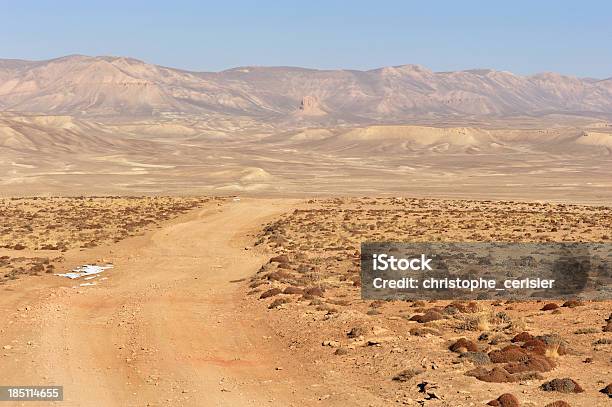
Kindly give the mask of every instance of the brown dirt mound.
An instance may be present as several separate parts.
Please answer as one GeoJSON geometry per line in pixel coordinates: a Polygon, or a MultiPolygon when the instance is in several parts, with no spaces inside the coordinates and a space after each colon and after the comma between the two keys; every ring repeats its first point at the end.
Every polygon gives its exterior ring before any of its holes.
{"type": "Polygon", "coordinates": [[[289,263],[289,259],[287,255],[280,255],[272,257],[269,261],[270,263],[274,262],[281,263],[289,263]]]}
{"type": "Polygon", "coordinates": [[[550,371],[555,368],[556,365],[555,362],[544,356],[535,354],[527,356],[528,359],[523,361],[507,363],[504,367],[509,373],[540,372],[546,372],[550,371]]]}
{"type": "Polygon", "coordinates": [[[532,335],[527,332],[521,332],[512,338],[511,342],[526,342],[534,338],[532,335]]]}
{"type": "Polygon", "coordinates": [[[553,303],[549,303],[545,305],[541,308],[541,311],[547,311],[554,310],[558,308],[559,308],[558,304],[553,303]]]}
{"type": "Polygon", "coordinates": [[[260,299],[263,299],[271,297],[279,294],[283,292],[278,288],[273,288],[266,291],[260,295],[260,299]]]}
{"type": "Polygon", "coordinates": [[[493,363],[499,363],[518,362],[526,360],[529,355],[527,351],[515,345],[509,345],[501,349],[489,352],[489,357],[493,363]]]}
{"type": "Polygon", "coordinates": [[[555,391],[563,393],[579,393],[584,392],[583,388],[575,381],[569,378],[565,378],[561,379],[557,378],[552,380],[541,385],[541,389],[545,391],[555,391]]]}
{"type": "Polygon", "coordinates": [[[545,355],[547,346],[542,340],[538,339],[533,339],[526,341],[521,347],[521,348],[526,350],[526,351],[534,353],[540,355],[545,355]]]}
{"type": "Polygon", "coordinates": [[[428,311],[421,315],[415,315],[409,320],[415,321],[419,323],[423,323],[430,322],[438,320],[445,318],[444,317],[441,313],[435,310],[428,310],[428,311]]]}
{"type": "Polygon", "coordinates": [[[514,395],[509,393],[505,393],[496,399],[491,401],[486,404],[492,406],[505,407],[520,407],[520,404],[518,400],[514,395]]]}
{"type": "Polygon", "coordinates": [[[496,383],[506,383],[515,382],[519,381],[519,377],[508,372],[503,368],[499,367],[495,367],[490,370],[480,367],[464,373],[468,376],[471,376],[477,379],[485,382],[496,383]]]}
{"type": "Polygon", "coordinates": [[[461,338],[453,343],[449,348],[452,352],[463,353],[468,351],[471,352],[478,352],[479,350],[478,346],[475,342],[471,341],[466,338],[461,338]]]}
{"type": "Polygon", "coordinates": [[[304,290],[300,288],[291,286],[287,287],[286,287],[283,292],[285,294],[303,294],[304,290]]]}

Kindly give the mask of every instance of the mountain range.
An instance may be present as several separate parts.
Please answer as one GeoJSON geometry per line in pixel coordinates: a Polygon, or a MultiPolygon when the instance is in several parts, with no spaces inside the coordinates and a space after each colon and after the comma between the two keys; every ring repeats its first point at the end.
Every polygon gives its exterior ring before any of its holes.
{"type": "Polygon", "coordinates": [[[486,70],[472,70],[452,72],[434,72],[418,65],[405,65],[364,71],[350,70],[320,70],[290,67],[241,67],[218,72],[194,72],[149,64],[136,59],[120,57],[94,57],[75,55],[44,61],[0,60],[0,111],[26,113],[102,117],[144,117],[171,115],[222,115],[244,117],[273,122],[294,121],[324,121],[337,123],[396,122],[418,118],[430,119],[463,117],[489,118],[551,115],[555,114],[604,118],[612,118],[612,78],[604,79],[579,78],[552,73],[523,76],[504,71],[486,70]]]}

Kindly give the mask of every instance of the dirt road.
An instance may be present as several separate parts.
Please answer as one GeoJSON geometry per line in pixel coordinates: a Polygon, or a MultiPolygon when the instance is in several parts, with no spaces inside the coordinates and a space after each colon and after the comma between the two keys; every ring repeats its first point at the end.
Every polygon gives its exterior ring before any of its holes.
{"type": "Polygon", "coordinates": [[[107,279],[92,287],[76,287],[84,281],[73,281],[54,276],[24,279],[2,289],[0,300],[0,363],[4,385],[64,385],[65,401],[56,405],[75,406],[177,406],[314,405],[326,390],[326,385],[315,375],[309,374],[300,363],[280,349],[265,323],[265,315],[258,316],[244,304],[240,280],[253,274],[268,257],[248,246],[253,243],[249,235],[269,219],[291,208],[291,201],[244,200],[206,209],[185,216],[154,232],[113,245],[67,255],[66,267],[98,260],[112,261],[116,268],[105,273],[107,279]]]}

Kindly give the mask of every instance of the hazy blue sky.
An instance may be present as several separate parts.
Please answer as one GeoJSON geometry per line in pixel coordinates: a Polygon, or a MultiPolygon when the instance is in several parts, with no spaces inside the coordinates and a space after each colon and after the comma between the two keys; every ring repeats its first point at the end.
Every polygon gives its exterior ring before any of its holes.
{"type": "Polygon", "coordinates": [[[242,65],[287,65],[320,68],[341,68],[368,69],[383,66],[415,63],[437,71],[477,68],[491,68],[525,74],[547,71],[602,78],[612,76],[612,1],[519,1],[513,0],[465,1],[336,1],[300,0],[270,1],[107,1],[24,1],[0,1],[0,58],[45,59],[71,54],[132,56],[153,63],[193,70],[221,70],[242,65]]]}

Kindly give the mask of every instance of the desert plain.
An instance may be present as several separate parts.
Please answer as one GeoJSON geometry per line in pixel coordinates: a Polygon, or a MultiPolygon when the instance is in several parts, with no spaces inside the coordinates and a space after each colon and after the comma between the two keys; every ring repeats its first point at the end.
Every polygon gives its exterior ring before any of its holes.
{"type": "Polygon", "coordinates": [[[612,133],[609,80],[596,82],[550,74],[526,78],[495,70],[434,73],[418,66],[390,67],[372,71],[318,71],[293,68],[238,68],[220,73],[196,73],[155,66],[124,58],[72,56],[49,61],[0,61],[0,364],[4,385],[64,385],[64,400],[53,405],[80,406],[348,406],[606,406],[612,398],[612,302],[583,300],[515,301],[502,298],[476,301],[368,301],[360,297],[359,250],[362,241],[435,242],[612,242],[612,133]],[[85,264],[114,266],[100,273],[75,279],[58,276],[85,264]]]}

